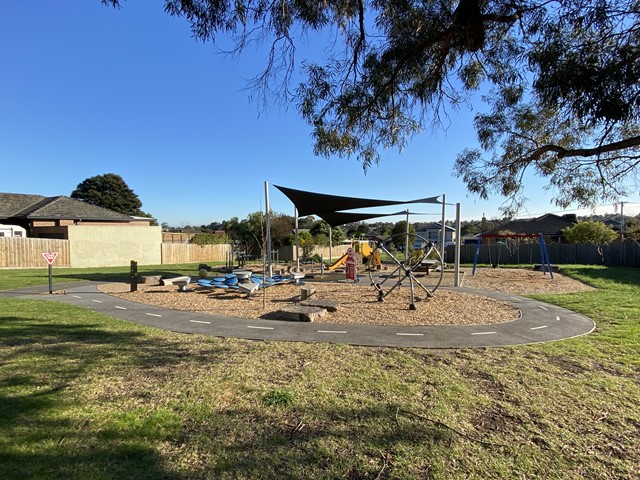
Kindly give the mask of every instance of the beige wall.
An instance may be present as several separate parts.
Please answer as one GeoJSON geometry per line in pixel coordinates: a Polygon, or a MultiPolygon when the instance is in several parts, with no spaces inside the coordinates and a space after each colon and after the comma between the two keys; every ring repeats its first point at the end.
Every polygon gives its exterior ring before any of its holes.
{"type": "Polygon", "coordinates": [[[101,225],[72,225],[67,228],[70,245],[70,266],[79,268],[86,267],[120,266],[129,265],[131,260],[137,261],[141,265],[161,265],[161,226],[101,225]]]}

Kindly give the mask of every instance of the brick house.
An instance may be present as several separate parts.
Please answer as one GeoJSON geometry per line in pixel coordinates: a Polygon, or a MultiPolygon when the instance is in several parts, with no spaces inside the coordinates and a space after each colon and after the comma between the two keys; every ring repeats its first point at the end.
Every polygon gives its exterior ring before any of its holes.
{"type": "Polygon", "coordinates": [[[8,193],[0,193],[0,223],[17,225],[25,229],[29,238],[46,238],[69,239],[69,226],[80,225],[86,225],[149,226],[153,219],[125,215],[111,210],[96,206],[65,196],[47,197],[39,195],[8,193]]]}
{"type": "MultiPolygon", "coordinates": [[[[566,214],[561,216],[553,214],[546,214],[539,217],[527,219],[515,219],[497,227],[488,230],[482,234],[494,235],[501,232],[508,231],[517,234],[536,235],[543,234],[547,242],[554,242],[559,243],[563,241],[563,236],[562,229],[573,226],[577,221],[576,214],[566,214]]],[[[482,241],[485,243],[495,243],[495,238],[488,237],[482,241]]]]}

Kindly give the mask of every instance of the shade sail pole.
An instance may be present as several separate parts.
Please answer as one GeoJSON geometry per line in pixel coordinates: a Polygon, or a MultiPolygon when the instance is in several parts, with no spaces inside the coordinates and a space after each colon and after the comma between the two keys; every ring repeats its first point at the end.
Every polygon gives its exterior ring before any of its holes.
{"type": "Polygon", "coordinates": [[[460,287],[460,256],[461,238],[460,240],[461,232],[461,204],[456,202],[456,210],[455,233],[456,237],[455,241],[454,272],[454,287],[460,287]]]}
{"type": "Polygon", "coordinates": [[[298,212],[297,207],[294,208],[295,228],[295,242],[296,252],[295,250],[296,258],[296,265],[298,273],[300,271],[299,248],[299,241],[298,230],[299,226],[298,221],[298,212]]]}
{"type": "Polygon", "coordinates": [[[407,263],[407,257],[409,253],[409,236],[410,232],[409,225],[409,210],[406,210],[406,226],[405,247],[405,263],[407,263]]]}
{"type": "Polygon", "coordinates": [[[269,278],[273,276],[273,272],[271,260],[271,246],[270,213],[269,190],[269,186],[267,181],[265,181],[265,188],[266,222],[266,237],[265,241],[266,245],[265,247],[266,251],[266,261],[268,273],[269,278]]]}
{"type": "MultiPolygon", "coordinates": [[[[441,233],[441,242],[440,246],[441,250],[440,249],[443,262],[446,263],[445,246],[446,231],[445,229],[446,207],[446,196],[444,193],[442,196],[442,210],[441,233]]],[[[444,268],[444,265],[441,266],[444,268]]]]}

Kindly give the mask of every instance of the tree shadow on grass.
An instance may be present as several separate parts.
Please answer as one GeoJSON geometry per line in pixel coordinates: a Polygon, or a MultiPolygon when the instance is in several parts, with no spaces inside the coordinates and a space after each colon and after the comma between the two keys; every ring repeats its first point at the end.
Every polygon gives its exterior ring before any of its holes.
{"type": "Polygon", "coordinates": [[[446,450],[455,455],[453,448],[461,442],[451,431],[414,419],[397,417],[397,407],[381,403],[374,406],[351,407],[345,406],[324,406],[317,409],[276,409],[274,417],[268,417],[250,409],[232,408],[214,415],[210,421],[184,433],[177,443],[198,437],[202,443],[197,448],[216,453],[193,476],[199,478],[342,478],[363,479],[386,478],[420,478],[420,472],[431,469],[432,456],[440,455],[436,451],[446,450]],[[390,462],[391,457],[397,459],[397,466],[390,462]],[[240,437],[237,432],[246,432],[240,437]]]}
{"type": "MultiPolygon", "coordinates": [[[[180,426],[179,419],[159,417],[141,425],[139,415],[153,416],[157,410],[156,405],[133,416],[127,416],[129,409],[103,416],[95,413],[103,399],[98,402],[80,403],[88,412],[78,411],[77,397],[82,390],[75,387],[88,378],[90,382],[105,369],[118,369],[125,366],[146,371],[162,366],[171,370],[189,354],[188,349],[179,341],[151,335],[136,326],[117,326],[92,312],[82,312],[75,322],[66,318],[67,313],[78,314],[78,310],[60,305],[52,306],[43,302],[42,319],[31,315],[0,315],[0,410],[0,461],[3,479],[39,478],[44,479],[128,478],[143,479],[170,479],[179,477],[167,469],[157,452],[158,446],[180,426]],[[96,414],[101,425],[93,426],[96,414]]],[[[192,355],[189,362],[209,362],[225,355],[227,347],[212,345],[202,359],[192,355]]],[[[26,305],[25,309],[30,309],[39,302],[15,302],[15,306],[26,305]]]]}
{"type": "Polygon", "coordinates": [[[603,281],[607,281],[623,285],[632,285],[636,286],[640,284],[640,271],[638,268],[628,267],[613,267],[601,268],[597,267],[591,268],[586,267],[573,270],[569,266],[566,270],[570,271],[580,278],[592,285],[598,286],[599,282],[603,281]]]}

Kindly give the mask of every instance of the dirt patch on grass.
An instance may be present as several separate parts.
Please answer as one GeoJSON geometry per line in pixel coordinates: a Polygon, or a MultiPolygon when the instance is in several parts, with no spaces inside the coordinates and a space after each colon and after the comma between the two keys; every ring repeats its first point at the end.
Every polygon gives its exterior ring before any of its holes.
{"type": "MultiPolygon", "coordinates": [[[[416,310],[409,310],[410,295],[408,286],[397,288],[383,302],[379,302],[377,292],[369,283],[367,276],[356,284],[338,281],[342,277],[335,277],[334,281],[308,279],[305,286],[312,286],[316,291],[315,298],[340,302],[339,310],[322,317],[318,322],[327,323],[393,325],[456,325],[489,324],[511,321],[519,318],[519,311],[507,304],[482,295],[439,289],[431,299],[423,290],[416,289],[415,304],[416,310]]],[[[194,285],[190,292],[178,292],[176,287],[139,285],[138,292],[129,292],[128,284],[107,284],[100,287],[101,291],[132,301],[173,309],[241,318],[272,318],[275,312],[287,305],[293,305],[299,301],[300,287],[290,284],[273,286],[250,297],[235,290],[209,289],[194,285]]],[[[573,292],[592,288],[556,273],[552,281],[540,273],[516,269],[480,269],[475,277],[465,277],[463,285],[474,288],[519,294],[573,292]]]]}
{"type": "Polygon", "coordinates": [[[530,270],[509,268],[479,268],[474,277],[469,272],[464,277],[462,286],[519,295],[551,293],[569,293],[594,290],[593,287],[556,272],[551,279],[548,272],[545,276],[542,272],[530,270]]]}

